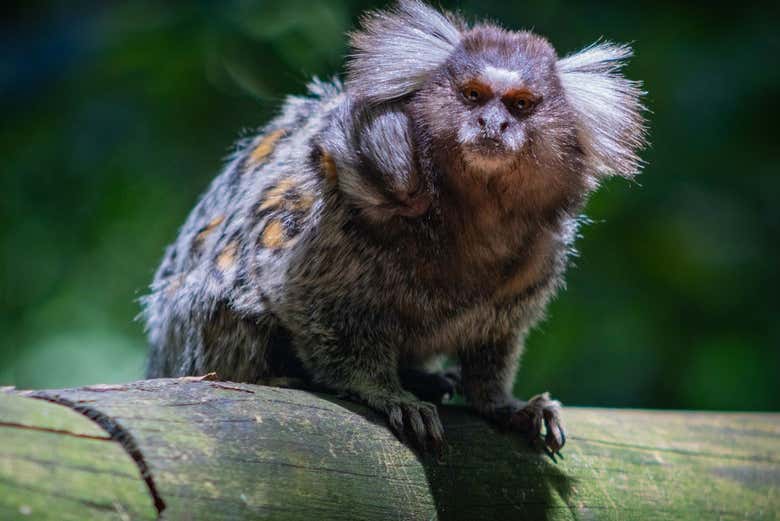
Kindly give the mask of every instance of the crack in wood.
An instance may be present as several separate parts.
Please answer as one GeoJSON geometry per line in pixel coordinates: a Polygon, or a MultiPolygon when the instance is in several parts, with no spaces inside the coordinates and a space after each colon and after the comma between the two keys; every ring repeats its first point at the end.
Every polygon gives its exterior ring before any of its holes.
{"type": "Polygon", "coordinates": [[[111,436],[100,436],[78,433],[66,430],[42,427],[10,422],[0,421],[0,427],[17,428],[42,432],[46,432],[75,437],[79,438],[103,441],[112,441],[111,436]]]}
{"type": "Polygon", "coordinates": [[[197,406],[206,404],[221,403],[230,403],[246,401],[251,401],[248,399],[224,398],[221,397],[219,398],[204,399],[196,401],[178,402],[173,402],[163,403],[160,405],[167,407],[176,407],[197,406]]]}
{"type": "Polygon", "coordinates": [[[159,518],[167,506],[158,491],[153,476],[144,456],[131,433],[109,416],[99,410],[79,404],[55,394],[51,394],[42,391],[29,393],[29,397],[46,401],[67,407],[87,417],[107,432],[111,439],[119,443],[133,460],[138,468],[142,478],[146,484],[159,518]]]}
{"type": "Polygon", "coordinates": [[[239,387],[213,382],[209,382],[210,387],[228,390],[242,392],[246,393],[255,394],[253,390],[245,389],[239,387]]]}

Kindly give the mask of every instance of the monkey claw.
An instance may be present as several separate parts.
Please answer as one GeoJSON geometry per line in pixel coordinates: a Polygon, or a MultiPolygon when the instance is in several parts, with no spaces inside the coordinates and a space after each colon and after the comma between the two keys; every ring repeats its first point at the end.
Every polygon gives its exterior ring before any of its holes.
{"type": "Polygon", "coordinates": [[[561,417],[561,405],[559,401],[550,399],[549,393],[545,392],[532,398],[510,416],[509,425],[511,429],[526,434],[531,443],[544,451],[555,461],[555,455],[562,457],[560,452],[566,441],[566,436],[561,417]],[[544,437],[542,433],[542,423],[544,427],[544,437]]]}

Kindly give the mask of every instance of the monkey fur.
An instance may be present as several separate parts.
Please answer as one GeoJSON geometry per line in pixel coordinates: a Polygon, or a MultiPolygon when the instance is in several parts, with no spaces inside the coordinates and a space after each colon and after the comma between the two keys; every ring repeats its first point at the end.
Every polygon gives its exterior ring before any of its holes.
{"type": "Polygon", "coordinates": [[[167,250],[142,307],[151,346],[148,377],[196,375],[212,371],[227,379],[253,383],[293,377],[356,399],[386,415],[392,430],[421,446],[439,447],[445,435],[433,401],[459,387],[468,403],[482,416],[535,440],[555,454],[566,441],[558,403],[545,393],[522,402],[511,394],[524,338],[561,286],[585,200],[610,175],[634,176],[642,164],[636,153],[645,143],[641,85],[624,78],[620,70],[632,53],[629,47],[600,42],[562,59],[543,37],[486,24],[473,25],[414,0],[403,0],[388,10],[369,13],[353,37],[346,83],[313,81],[306,97],[289,97],[280,112],[256,137],[242,141],[223,172],[211,184],[167,250]],[[460,375],[431,371],[444,356],[458,361],[460,375]]]}

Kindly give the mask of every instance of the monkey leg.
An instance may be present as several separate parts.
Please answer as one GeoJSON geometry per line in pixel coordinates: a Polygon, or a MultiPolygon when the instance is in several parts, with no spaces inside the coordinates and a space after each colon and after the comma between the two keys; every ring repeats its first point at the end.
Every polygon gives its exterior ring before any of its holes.
{"type": "Polygon", "coordinates": [[[461,392],[460,371],[460,367],[453,367],[445,370],[429,372],[421,369],[405,368],[399,369],[399,375],[403,388],[409,391],[422,400],[439,404],[450,400],[457,392],[461,392]]]}
{"type": "Polygon", "coordinates": [[[522,345],[512,338],[505,341],[475,348],[464,349],[460,354],[462,369],[462,384],[465,398],[478,413],[501,426],[522,434],[534,445],[545,450],[553,459],[565,444],[566,436],[561,416],[561,404],[556,400],[552,400],[548,393],[537,395],[526,401],[517,400],[511,393],[522,345]]]}

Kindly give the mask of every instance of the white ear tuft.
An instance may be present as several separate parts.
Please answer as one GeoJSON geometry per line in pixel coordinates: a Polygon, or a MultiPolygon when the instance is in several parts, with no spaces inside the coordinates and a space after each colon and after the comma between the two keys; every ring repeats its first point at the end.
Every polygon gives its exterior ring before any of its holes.
{"type": "Polygon", "coordinates": [[[417,0],[400,0],[396,6],[390,10],[373,12],[365,16],[362,21],[362,29],[351,36],[352,53],[349,60],[347,87],[359,99],[364,99],[373,105],[402,97],[419,89],[431,72],[444,63],[460,42],[461,32],[447,16],[417,0]]]}
{"type": "Polygon", "coordinates": [[[558,71],[567,100],[576,112],[580,121],[580,139],[586,155],[586,164],[592,174],[600,177],[614,174],[629,177],[637,173],[643,163],[636,153],[646,145],[646,130],[641,97],[644,93],[640,82],[628,80],[621,73],[622,68],[633,53],[629,46],[606,42],[594,44],[557,62],[558,71]]]}

